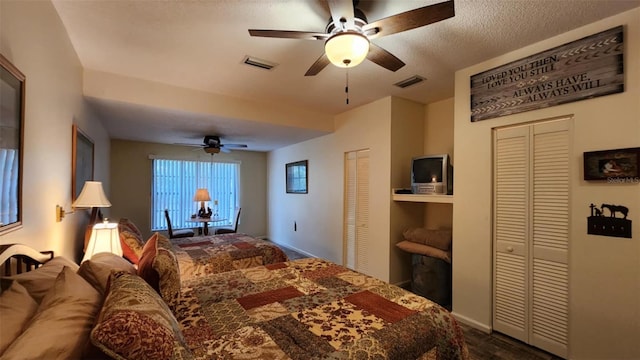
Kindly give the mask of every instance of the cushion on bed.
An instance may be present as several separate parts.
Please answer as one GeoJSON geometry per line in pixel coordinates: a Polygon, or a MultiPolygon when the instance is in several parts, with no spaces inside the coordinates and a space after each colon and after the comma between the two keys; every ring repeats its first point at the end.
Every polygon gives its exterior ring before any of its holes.
{"type": "Polygon", "coordinates": [[[3,279],[15,280],[25,287],[29,293],[36,302],[40,303],[51,287],[59,274],[65,266],[74,272],[78,270],[79,265],[64,257],[59,256],[52,259],[38,268],[36,270],[24,273],[5,277],[3,279]]]}
{"type": "Polygon", "coordinates": [[[79,359],[87,349],[89,344],[89,335],[102,300],[97,291],[81,277],[68,267],[64,267],[42,300],[32,321],[24,331],[11,345],[3,355],[3,360],[18,359],[79,359]]]}
{"type": "Polygon", "coordinates": [[[427,245],[405,240],[400,242],[395,245],[405,251],[412,253],[419,254],[441,259],[451,264],[451,259],[450,252],[444,251],[440,249],[427,245]]]}
{"type": "Polygon", "coordinates": [[[142,238],[134,233],[128,230],[119,230],[119,234],[120,238],[121,246],[123,250],[123,257],[130,261],[130,262],[134,264],[138,264],[144,245],[144,242],[142,238]]]}
{"type": "Polygon", "coordinates": [[[404,239],[410,241],[430,246],[445,251],[450,251],[452,239],[452,230],[433,230],[422,228],[408,228],[403,233],[404,239]]]}
{"type": "Polygon", "coordinates": [[[129,231],[140,238],[141,239],[143,239],[143,235],[139,229],[130,219],[126,218],[121,218],[118,223],[119,232],[120,231],[129,231]]]}
{"type": "Polygon", "coordinates": [[[159,295],[141,278],[122,271],[112,273],[105,301],[95,326],[91,333],[91,340],[93,344],[110,356],[116,359],[192,359],[191,353],[185,345],[183,336],[179,326],[174,316],[159,295]]]}
{"type": "Polygon", "coordinates": [[[138,275],[144,279],[152,288],[156,290],[167,304],[171,310],[175,310],[180,298],[180,274],[178,262],[171,248],[170,242],[165,238],[156,232],[146,243],[141,256],[138,268],[138,275]]]}
{"type": "Polygon", "coordinates": [[[36,312],[38,305],[36,301],[30,296],[25,287],[21,285],[18,281],[13,281],[9,288],[0,295],[0,317],[1,321],[0,330],[0,356],[9,346],[23,331],[36,312]]]}
{"type": "Polygon", "coordinates": [[[136,274],[136,269],[131,263],[120,256],[110,253],[105,252],[96,254],[89,260],[83,262],[77,272],[81,276],[97,290],[101,295],[105,294],[108,280],[111,272],[120,270],[128,272],[132,274],[136,274]]]}

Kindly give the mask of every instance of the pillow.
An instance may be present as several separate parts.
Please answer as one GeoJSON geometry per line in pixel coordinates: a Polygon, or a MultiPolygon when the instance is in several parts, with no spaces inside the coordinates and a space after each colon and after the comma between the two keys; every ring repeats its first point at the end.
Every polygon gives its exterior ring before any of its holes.
{"type": "Polygon", "coordinates": [[[94,254],[91,259],[83,262],[77,272],[81,276],[98,291],[101,295],[105,295],[108,278],[113,270],[119,270],[128,272],[132,274],[136,274],[136,270],[133,265],[122,257],[108,252],[94,254]]]}
{"type": "Polygon", "coordinates": [[[149,285],[159,293],[170,309],[175,310],[178,304],[180,297],[180,275],[178,262],[173,252],[166,247],[171,246],[169,241],[156,232],[146,243],[138,265],[138,275],[144,279],[149,285]]]}
{"type": "Polygon", "coordinates": [[[121,246],[123,250],[123,257],[130,261],[130,262],[134,264],[138,264],[144,245],[144,242],[141,237],[134,233],[128,230],[119,230],[119,234],[120,238],[121,246]]]}
{"type": "Polygon", "coordinates": [[[185,343],[177,321],[167,306],[154,290],[140,277],[124,272],[113,272],[110,278],[109,289],[95,327],[91,332],[91,340],[94,345],[110,356],[116,359],[187,359],[192,357],[185,343]]]}
{"type": "Polygon", "coordinates": [[[139,229],[130,219],[126,218],[121,218],[118,223],[119,232],[120,231],[128,231],[132,233],[142,240],[143,236],[140,230],[139,229]]]}
{"type": "Polygon", "coordinates": [[[408,228],[403,233],[404,239],[410,241],[427,245],[446,251],[451,250],[452,234],[451,230],[430,230],[422,228],[408,228]]]}
{"type": "Polygon", "coordinates": [[[26,288],[31,297],[39,303],[53,285],[57,277],[65,266],[74,272],[78,270],[79,266],[75,263],[61,256],[52,259],[33,271],[6,277],[3,278],[17,281],[26,288]]]}
{"type": "Polygon", "coordinates": [[[405,251],[412,253],[419,254],[441,259],[451,264],[451,258],[450,253],[434,247],[410,241],[405,240],[400,242],[395,245],[405,251]]]}
{"type": "Polygon", "coordinates": [[[35,313],[38,307],[37,303],[28,293],[25,287],[21,285],[18,281],[13,281],[10,287],[0,295],[0,317],[1,321],[0,332],[0,355],[2,355],[12,342],[20,335],[35,313]]]}
{"type": "Polygon", "coordinates": [[[93,287],[68,267],[64,267],[43,299],[36,313],[28,327],[11,345],[3,355],[3,360],[20,359],[80,359],[88,347],[90,332],[101,304],[101,297],[93,287]]]}

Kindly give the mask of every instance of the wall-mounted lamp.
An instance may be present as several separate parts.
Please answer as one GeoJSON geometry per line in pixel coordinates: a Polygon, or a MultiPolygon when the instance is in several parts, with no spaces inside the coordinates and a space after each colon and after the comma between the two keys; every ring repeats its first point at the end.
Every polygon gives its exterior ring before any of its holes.
{"type": "Polygon", "coordinates": [[[61,222],[67,213],[62,206],[58,205],[56,205],[56,222],[61,222]]]}
{"type": "Polygon", "coordinates": [[[90,224],[94,224],[96,221],[98,208],[105,207],[110,207],[111,205],[104,192],[101,181],[86,181],[82,190],[77,199],[73,202],[72,206],[73,210],[71,212],[67,212],[62,206],[56,204],[56,221],[61,222],[65,216],[65,215],[74,213],[76,208],[92,208],[92,212],[90,220],[90,224]]]}

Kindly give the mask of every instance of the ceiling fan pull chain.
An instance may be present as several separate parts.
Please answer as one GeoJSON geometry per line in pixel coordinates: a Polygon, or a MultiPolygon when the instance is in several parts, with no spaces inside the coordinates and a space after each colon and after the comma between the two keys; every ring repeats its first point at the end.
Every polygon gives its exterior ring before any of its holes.
{"type": "Polygon", "coordinates": [[[347,67],[346,72],[346,84],[345,88],[346,98],[346,102],[347,106],[349,103],[349,70],[347,67]]]}

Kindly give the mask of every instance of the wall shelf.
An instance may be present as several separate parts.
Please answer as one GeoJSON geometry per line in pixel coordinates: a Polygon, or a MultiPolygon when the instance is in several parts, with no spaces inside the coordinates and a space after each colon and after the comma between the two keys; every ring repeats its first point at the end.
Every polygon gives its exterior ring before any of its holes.
{"type": "Polygon", "coordinates": [[[453,203],[453,195],[424,194],[396,194],[394,189],[392,191],[392,198],[394,201],[417,202],[445,203],[453,203]]]}

